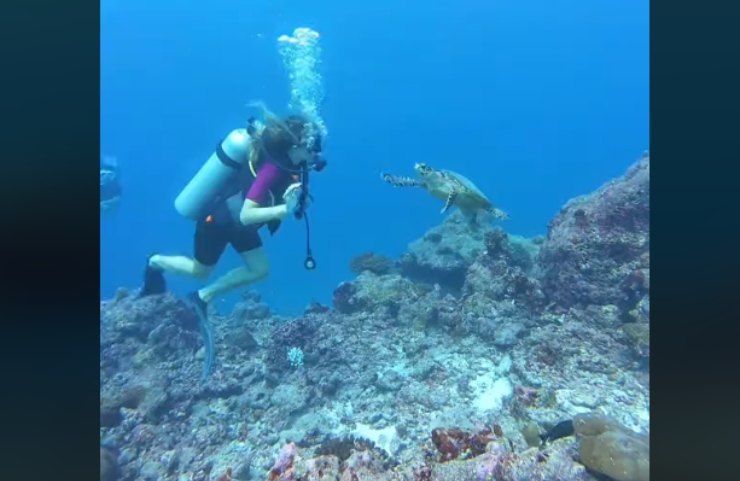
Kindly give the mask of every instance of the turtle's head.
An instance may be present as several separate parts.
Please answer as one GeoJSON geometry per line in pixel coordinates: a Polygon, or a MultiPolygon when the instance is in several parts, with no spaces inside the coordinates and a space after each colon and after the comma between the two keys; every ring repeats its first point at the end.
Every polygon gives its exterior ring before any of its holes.
{"type": "Polygon", "coordinates": [[[431,167],[424,163],[416,163],[414,167],[415,171],[420,175],[422,176],[426,176],[432,173],[433,169],[431,167]]]}

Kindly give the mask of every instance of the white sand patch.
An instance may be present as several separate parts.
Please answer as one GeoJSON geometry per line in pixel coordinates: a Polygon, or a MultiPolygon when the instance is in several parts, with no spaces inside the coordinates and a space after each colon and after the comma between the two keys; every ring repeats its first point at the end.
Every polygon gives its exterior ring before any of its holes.
{"type": "Polygon", "coordinates": [[[513,387],[507,377],[495,378],[489,375],[482,375],[471,382],[471,387],[476,395],[473,405],[477,411],[481,414],[492,411],[495,412],[499,411],[502,407],[504,400],[513,394],[513,387]]]}
{"type": "Polygon", "coordinates": [[[398,434],[395,426],[390,426],[382,430],[374,429],[369,425],[357,423],[357,426],[353,434],[371,440],[374,444],[390,454],[394,454],[399,444],[398,434]]]}

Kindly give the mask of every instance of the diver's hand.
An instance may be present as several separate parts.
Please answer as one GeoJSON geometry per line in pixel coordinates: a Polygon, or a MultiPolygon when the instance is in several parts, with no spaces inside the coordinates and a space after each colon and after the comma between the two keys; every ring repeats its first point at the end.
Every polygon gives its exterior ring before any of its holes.
{"type": "Polygon", "coordinates": [[[288,187],[283,195],[283,200],[285,201],[286,209],[289,213],[294,213],[298,207],[299,202],[303,187],[301,183],[294,183],[288,187]]]}

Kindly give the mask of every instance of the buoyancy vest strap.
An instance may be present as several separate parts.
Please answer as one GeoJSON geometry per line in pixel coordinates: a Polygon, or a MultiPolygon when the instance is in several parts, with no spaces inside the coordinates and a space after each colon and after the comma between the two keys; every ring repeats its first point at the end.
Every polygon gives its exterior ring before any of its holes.
{"type": "Polygon", "coordinates": [[[216,149],[216,154],[220,161],[226,166],[238,171],[242,169],[242,165],[229,157],[225,152],[222,147],[222,142],[219,142],[216,149]]]}

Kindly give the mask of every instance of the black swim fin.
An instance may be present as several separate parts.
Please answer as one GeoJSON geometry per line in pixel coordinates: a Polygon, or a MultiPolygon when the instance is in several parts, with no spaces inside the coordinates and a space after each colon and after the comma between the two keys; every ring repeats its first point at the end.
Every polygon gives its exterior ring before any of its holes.
{"type": "Polygon", "coordinates": [[[150,266],[149,261],[150,255],[147,259],[146,267],[144,273],[144,283],[138,297],[143,297],[153,295],[157,295],[165,293],[167,289],[166,285],[166,281],[162,270],[150,266]]]}

